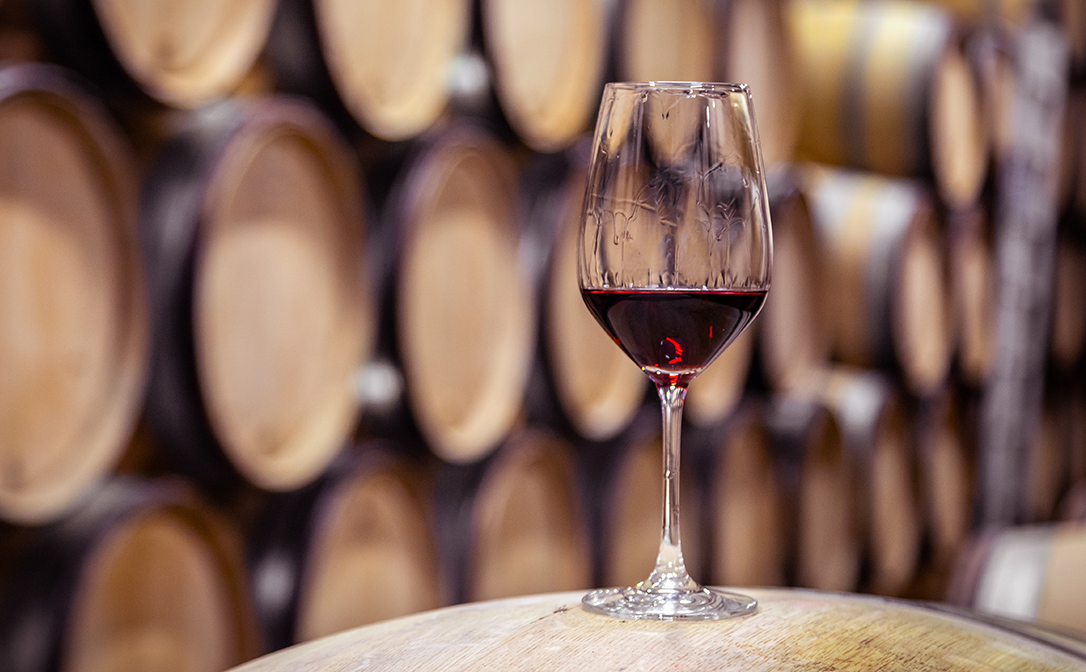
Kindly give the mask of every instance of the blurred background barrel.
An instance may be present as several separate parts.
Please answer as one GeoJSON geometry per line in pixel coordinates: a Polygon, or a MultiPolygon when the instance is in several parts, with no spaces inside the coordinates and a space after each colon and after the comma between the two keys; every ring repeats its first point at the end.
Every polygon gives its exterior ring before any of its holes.
{"type": "Polygon", "coordinates": [[[825,302],[836,328],[833,351],[842,362],[858,366],[892,365],[898,369],[906,386],[916,394],[933,392],[947,377],[951,359],[949,311],[945,274],[945,250],[937,231],[933,206],[929,194],[918,183],[895,180],[868,174],[817,167],[805,171],[805,189],[829,270],[825,283],[832,297],[825,302]]]}
{"type": "Polygon", "coordinates": [[[576,252],[587,167],[587,144],[581,143],[560,159],[547,159],[526,170],[524,178],[530,234],[536,258],[532,264],[539,296],[539,363],[528,411],[531,420],[560,427],[579,437],[594,441],[606,441],[614,438],[632,422],[645,397],[648,379],[608,337],[585,307],[579,290],[576,252]]]}
{"type": "Polygon", "coordinates": [[[57,59],[95,81],[112,93],[128,97],[137,92],[163,104],[183,108],[194,108],[228,96],[249,72],[265,44],[275,7],[275,0],[114,0],[36,0],[28,4],[35,13],[47,43],[57,59]]]}
{"type": "Polygon", "coordinates": [[[319,480],[302,490],[274,495],[267,503],[256,522],[249,546],[249,565],[256,611],[264,632],[265,650],[270,651],[354,627],[441,606],[443,598],[438,582],[438,560],[433,536],[429,494],[430,481],[420,464],[397,455],[387,447],[376,443],[361,447],[336,462],[319,480]]]}
{"type": "Polygon", "coordinates": [[[135,177],[128,145],[100,103],[64,71],[51,66],[27,64],[0,68],[0,276],[0,452],[0,519],[23,524],[47,522],[62,515],[115,466],[133,430],[146,381],[148,336],[144,281],[135,228],[135,177]]]}
{"type": "Polygon", "coordinates": [[[912,578],[918,564],[924,523],[918,502],[920,488],[912,439],[901,400],[888,380],[874,372],[835,367],[810,380],[805,392],[828,406],[834,414],[842,433],[843,444],[860,483],[855,504],[865,551],[866,587],[873,592],[892,595],[902,593],[912,578]]]}
{"type": "Polygon", "coordinates": [[[147,484],[118,480],[97,491],[78,512],[58,523],[42,528],[25,556],[20,559],[6,589],[0,611],[0,666],[12,672],[45,672],[50,670],[95,671],[179,670],[214,672],[250,659],[258,650],[257,632],[250,608],[239,539],[229,525],[176,483],[147,484]]]}
{"type": "Polygon", "coordinates": [[[618,80],[633,81],[711,81],[714,67],[713,60],[717,36],[714,23],[714,3],[710,0],[619,0],[615,26],[615,69],[618,80]]]}
{"type": "Polygon", "coordinates": [[[516,432],[485,462],[469,466],[445,465],[434,481],[438,535],[446,582],[453,602],[485,600],[586,587],[591,581],[591,559],[572,446],[556,435],[543,430],[527,429],[516,432]]]}
{"type": "Polygon", "coordinates": [[[933,175],[940,198],[957,208],[976,202],[985,174],[988,147],[977,87],[959,43],[953,22],[947,13],[924,3],[903,1],[865,2],[858,0],[800,0],[790,4],[790,21],[803,97],[799,153],[807,159],[898,176],[933,175]]]}
{"type": "Polygon", "coordinates": [[[1086,531],[1081,524],[1024,526],[989,531],[974,538],[963,554],[953,582],[952,602],[986,613],[1023,621],[1033,621],[1059,629],[1086,634],[1086,588],[1081,570],[1086,559],[1086,531]]]}
{"type": "Polygon", "coordinates": [[[440,131],[422,141],[397,173],[382,216],[378,264],[382,278],[381,354],[397,366],[403,381],[406,408],[370,418],[374,428],[399,438],[418,437],[433,454],[454,464],[477,461],[494,451],[513,429],[521,411],[533,353],[535,322],[532,292],[525,269],[517,262],[523,230],[516,185],[517,167],[510,152],[486,132],[466,125],[440,131]]]}
{"type": "Polygon", "coordinates": [[[477,8],[487,58],[492,70],[494,90],[506,119],[526,145],[537,151],[549,152],[565,148],[589,128],[597,110],[608,53],[611,13],[608,3],[597,0],[560,0],[544,4],[518,2],[511,0],[478,0],[477,8]]]}
{"type": "Polygon", "coordinates": [[[949,214],[946,226],[947,276],[950,306],[952,338],[955,345],[957,374],[963,382],[975,388],[982,387],[993,365],[996,349],[996,265],[993,256],[990,227],[983,212],[975,209],[949,214]]]}
{"type": "Polygon", "coordinates": [[[239,476],[262,489],[291,490],[312,481],[330,462],[353,430],[357,411],[351,382],[370,349],[373,315],[364,274],[360,180],[354,160],[330,125],[311,105],[287,99],[271,98],[251,103],[225,103],[193,116],[191,125],[166,148],[145,180],[140,211],[153,311],[154,356],[147,415],[161,445],[194,478],[220,489],[239,476]]]}
{"type": "Polygon", "coordinates": [[[346,110],[360,126],[375,137],[393,142],[420,135],[444,113],[450,95],[447,80],[455,56],[464,48],[470,31],[471,0],[414,0],[399,2],[349,2],[342,0],[281,0],[266,49],[267,58],[279,84],[286,90],[311,96],[332,109],[346,110]]]}
{"type": "Polygon", "coordinates": [[[856,509],[861,476],[845,449],[839,424],[824,402],[796,393],[775,396],[767,407],[766,419],[780,476],[781,504],[784,509],[784,533],[787,544],[786,557],[791,584],[821,590],[844,591],[855,590],[859,582],[861,559],[860,516],[856,509]]]}

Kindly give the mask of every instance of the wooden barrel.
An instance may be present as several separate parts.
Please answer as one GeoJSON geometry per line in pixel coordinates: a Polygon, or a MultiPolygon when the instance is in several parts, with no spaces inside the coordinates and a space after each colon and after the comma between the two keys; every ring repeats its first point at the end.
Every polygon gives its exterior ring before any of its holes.
{"type": "Polygon", "coordinates": [[[122,95],[140,91],[166,105],[185,108],[194,108],[226,96],[241,82],[255,62],[267,38],[274,11],[274,0],[201,0],[197,2],[173,0],[42,0],[30,3],[36,13],[48,44],[57,57],[107,90],[122,95]]]}
{"type": "Polygon", "coordinates": [[[176,483],[145,483],[117,480],[95,493],[77,512],[62,521],[40,529],[37,540],[17,566],[0,607],[0,667],[11,672],[176,670],[214,672],[249,659],[258,652],[255,623],[251,613],[238,540],[224,521],[211,513],[176,483]]]}
{"type": "Polygon", "coordinates": [[[591,564],[589,546],[571,445],[549,431],[530,428],[515,432],[491,458],[481,464],[468,467],[447,464],[435,483],[437,526],[447,585],[453,602],[486,600],[532,593],[536,591],[569,589],[590,584],[591,564]]]}
{"type": "Polygon", "coordinates": [[[135,230],[135,183],[129,150],[103,107],[59,67],[29,64],[0,68],[0,283],[0,458],[0,519],[23,524],[41,523],[59,517],[115,465],[134,426],[144,388],[147,368],[147,319],[143,276],[135,230]]]}
{"type": "Polygon", "coordinates": [[[450,95],[446,80],[452,61],[468,40],[471,3],[467,0],[412,0],[408,2],[351,2],[343,0],[283,0],[279,7],[266,50],[279,84],[287,90],[308,95],[336,108],[345,109],[366,131],[381,139],[395,141],[414,137],[433,125],[445,110],[450,95]]]}
{"type": "Polygon", "coordinates": [[[943,10],[921,3],[897,1],[871,3],[854,0],[803,0],[790,4],[790,20],[802,88],[803,104],[799,154],[810,160],[853,167],[896,176],[933,175],[941,198],[954,208],[973,204],[978,198],[986,172],[988,147],[977,87],[963,53],[959,49],[951,17],[943,10]]]}
{"type": "Polygon", "coordinates": [[[578,284],[577,261],[577,238],[581,221],[587,169],[587,144],[581,143],[565,153],[561,159],[546,159],[526,170],[524,181],[529,197],[528,220],[539,298],[539,370],[532,375],[536,379],[528,406],[530,419],[566,430],[589,441],[605,441],[615,438],[630,425],[643,403],[649,379],[607,335],[584,305],[578,284]]]}
{"type": "Polygon", "coordinates": [[[896,391],[886,378],[874,372],[835,366],[825,371],[811,380],[804,392],[829,406],[841,428],[844,445],[861,484],[856,509],[859,515],[861,533],[866,552],[866,589],[876,593],[893,595],[902,593],[913,576],[918,563],[923,525],[921,514],[917,503],[919,487],[913,443],[902,403],[896,391]]]}
{"type": "Polygon", "coordinates": [[[153,307],[154,349],[150,390],[146,412],[160,443],[192,477],[218,488],[240,477],[262,489],[295,489],[315,479],[331,461],[353,429],[357,411],[351,382],[370,348],[373,314],[363,274],[363,227],[357,166],[343,143],[322,116],[308,104],[284,98],[271,98],[248,104],[225,103],[194,116],[191,125],[164,150],[144,182],[140,214],[153,307]]]}
{"type": "Polygon", "coordinates": [[[976,442],[978,414],[949,389],[921,401],[913,417],[913,429],[916,439],[921,485],[921,504],[925,514],[933,564],[939,567],[946,567],[958,553],[972,526],[974,484],[976,477],[976,442]]]}
{"type": "Polygon", "coordinates": [[[797,69],[793,47],[785,21],[785,0],[729,0],[718,3],[717,20],[721,28],[716,39],[715,75],[719,81],[744,83],[748,85],[756,102],[754,114],[759,133],[760,146],[764,163],[768,167],[793,161],[798,138],[801,109],[801,99],[792,83],[796,81],[797,69]]]}
{"type": "Polygon", "coordinates": [[[325,476],[302,490],[272,496],[255,526],[249,545],[249,565],[255,608],[264,632],[266,652],[354,627],[438,607],[443,602],[438,582],[438,565],[422,466],[396,456],[386,447],[372,443],[334,464],[325,476]]]}
{"type": "Polygon", "coordinates": [[[725,585],[783,585],[785,580],[785,536],[781,489],[770,437],[761,404],[751,402],[742,404],[725,422],[713,427],[684,432],[685,448],[699,478],[704,540],[698,545],[704,550],[700,580],[725,585]]]}
{"type": "Polygon", "coordinates": [[[852,591],[858,586],[861,561],[861,542],[856,511],[857,493],[860,486],[853,464],[846,453],[838,423],[827,407],[821,402],[795,394],[774,396],[767,408],[766,420],[780,474],[787,551],[791,585],[833,591],[852,591]]]}
{"type": "Polygon", "coordinates": [[[947,228],[947,278],[949,286],[950,311],[956,354],[956,372],[959,379],[975,388],[981,387],[994,366],[996,335],[996,273],[993,249],[986,217],[980,209],[949,214],[947,228]]]}
{"type": "Polygon", "coordinates": [[[744,619],[700,622],[629,621],[597,616],[580,607],[581,593],[554,594],[468,605],[370,626],[272,655],[237,668],[236,672],[273,672],[302,669],[319,672],[341,669],[345,661],[371,661],[391,668],[419,670],[480,669],[635,669],[654,672],[685,664],[707,671],[835,668],[844,672],[906,666],[921,669],[960,671],[990,668],[1077,671],[1086,670],[1086,654],[1034,632],[1025,634],[1006,625],[929,605],[853,595],[836,595],[812,591],[759,589],[745,591],[759,601],[758,611],[744,619]]]}
{"type": "Polygon", "coordinates": [[[826,284],[834,294],[826,300],[829,322],[836,326],[833,349],[840,361],[858,366],[890,365],[899,369],[906,387],[916,395],[928,394],[938,388],[947,377],[952,355],[945,273],[945,251],[934,220],[933,207],[928,193],[916,183],[841,170],[814,168],[805,172],[805,190],[827,264],[826,284]]]}
{"type": "Polygon", "coordinates": [[[1081,524],[1063,524],[1014,527],[989,531],[974,538],[964,551],[953,581],[954,591],[950,596],[951,601],[984,613],[1037,623],[1086,635],[1086,585],[1083,581],[1082,567],[1086,565],[1086,527],[1081,524]]]}
{"type": "Polygon", "coordinates": [[[1082,358],[1083,351],[1086,346],[1086,244],[1081,233],[1077,235],[1065,228],[1058,240],[1055,252],[1055,263],[1052,290],[1052,315],[1049,357],[1055,367],[1063,372],[1072,369],[1082,358]]]}
{"type": "Polygon", "coordinates": [[[829,321],[825,316],[829,293],[833,291],[827,284],[825,264],[806,198],[790,173],[776,175],[770,182],[770,200],[773,223],[774,271],[771,291],[755,324],[756,346],[755,360],[762,379],[772,390],[785,391],[792,389],[827,361],[831,347],[829,321]]]}
{"type": "Polygon", "coordinates": [[[493,72],[493,85],[506,119],[526,145],[537,151],[552,152],[568,146],[581,134],[588,131],[598,109],[604,70],[608,53],[608,37],[611,16],[606,3],[599,0],[565,0],[543,4],[517,2],[513,0],[479,0],[478,8],[486,53],[493,72]]]}
{"type": "Polygon", "coordinates": [[[382,418],[373,415],[370,423],[377,431],[420,438],[430,451],[445,461],[457,463],[475,462],[490,453],[510,434],[521,412],[534,349],[535,315],[532,292],[526,270],[517,258],[523,229],[516,186],[518,171],[511,154],[490,135],[469,126],[453,126],[423,140],[398,173],[382,217],[380,249],[383,282],[382,351],[400,369],[407,406],[382,418]]]}
{"type": "Polygon", "coordinates": [[[615,67],[618,79],[628,81],[713,81],[715,44],[718,38],[714,18],[715,7],[713,0],[620,0],[615,27],[615,67]]]}

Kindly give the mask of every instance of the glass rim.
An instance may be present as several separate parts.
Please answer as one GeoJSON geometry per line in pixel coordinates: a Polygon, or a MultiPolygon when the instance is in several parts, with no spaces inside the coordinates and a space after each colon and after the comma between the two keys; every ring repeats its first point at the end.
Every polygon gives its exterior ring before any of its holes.
{"type": "Polygon", "coordinates": [[[606,83],[604,88],[622,90],[635,90],[673,92],[673,91],[692,92],[725,92],[750,94],[750,87],[744,83],[659,80],[661,81],[615,81],[606,83]]]}

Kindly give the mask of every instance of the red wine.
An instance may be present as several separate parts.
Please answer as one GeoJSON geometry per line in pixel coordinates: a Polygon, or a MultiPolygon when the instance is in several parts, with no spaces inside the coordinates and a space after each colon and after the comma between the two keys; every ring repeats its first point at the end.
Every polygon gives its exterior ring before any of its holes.
{"type": "Polygon", "coordinates": [[[589,309],[606,331],[631,359],[658,384],[686,385],[707,366],[747,327],[762,306],[767,292],[705,289],[660,289],[582,289],[582,296],[589,309]]]}

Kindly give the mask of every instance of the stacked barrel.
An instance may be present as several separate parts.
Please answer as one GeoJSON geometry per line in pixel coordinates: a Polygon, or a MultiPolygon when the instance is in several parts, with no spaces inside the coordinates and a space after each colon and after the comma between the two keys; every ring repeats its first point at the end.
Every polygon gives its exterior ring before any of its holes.
{"type": "Polygon", "coordinates": [[[1086,508],[1086,356],[1086,143],[1081,90],[1083,30],[1072,2],[1053,9],[1019,1],[990,16],[991,3],[835,0],[633,0],[348,2],[344,0],[4,0],[0,7],[0,365],[0,668],[7,670],[148,669],[219,670],[265,651],[365,623],[462,601],[635,582],[648,575],[659,543],[661,417],[647,380],[592,320],[578,296],[575,249],[592,122],[605,79],[744,81],[754,91],[776,241],[772,292],[757,323],[690,387],[684,434],[684,547],[694,575],[705,582],[863,591],[991,604],[994,579],[959,567],[987,565],[992,531],[976,537],[985,398],[1000,339],[996,224],[1006,183],[997,176],[1024,129],[1011,110],[1038,74],[1017,67],[1018,39],[1029,26],[1054,19],[1073,56],[1066,110],[1059,228],[1050,281],[1051,315],[1036,333],[1046,341],[1045,401],[1022,473],[1019,522],[1045,522],[1086,508]]]}

